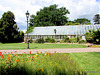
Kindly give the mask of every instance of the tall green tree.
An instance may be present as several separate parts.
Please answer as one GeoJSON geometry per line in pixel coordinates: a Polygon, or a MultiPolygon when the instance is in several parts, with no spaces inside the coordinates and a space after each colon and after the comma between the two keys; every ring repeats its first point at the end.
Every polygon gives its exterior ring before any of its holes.
{"type": "Polygon", "coordinates": [[[41,10],[37,12],[36,15],[31,15],[30,22],[30,26],[36,26],[34,27],[39,26],[57,26],[64,25],[67,21],[68,17],[64,15],[71,13],[64,7],[58,8],[56,7],[59,7],[55,4],[48,7],[44,7],[43,9],[39,9],[41,10]]]}
{"type": "Polygon", "coordinates": [[[91,24],[90,20],[89,20],[85,18],[79,18],[74,20],[75,23],[86,24],[91,24]]]}
{"type": "Polygon", "coordinates": [[[9,42],[19,42],[21,38],[19,37],[24,35],[21,35],[19,31],[18,32],[18,28],[17,25],[15,21],[15,17],[13,13],[10,11],[6,12],[3,13],[5,14],[3,14],[1,19],[0,20],[0,42],[6,43],[9,42]]]}

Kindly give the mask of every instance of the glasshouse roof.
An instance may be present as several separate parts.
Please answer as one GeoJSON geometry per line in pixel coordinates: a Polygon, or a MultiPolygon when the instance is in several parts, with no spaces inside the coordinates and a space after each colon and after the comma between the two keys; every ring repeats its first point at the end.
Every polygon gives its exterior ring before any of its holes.
{"type": "Polygon", "coordinates": [[[78,25],[64,26],[54,26],[40,27],[34,27],[33,32],[29,33],[29,35],[55,35],[55,31],[54,31],[56,28],[56,35],[83,35],[91,29],[98,30],[96,29],[100,28],[100,24],[98,25],[78,25]]]}

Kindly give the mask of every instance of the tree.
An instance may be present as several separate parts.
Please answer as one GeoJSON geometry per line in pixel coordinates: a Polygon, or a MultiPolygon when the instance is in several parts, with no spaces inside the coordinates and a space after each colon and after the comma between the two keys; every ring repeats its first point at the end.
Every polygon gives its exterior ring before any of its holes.
{"type": "Polygon", "coordinates": [[[96,14],[93,19],[95,23],[96,24],[100,24],[100,14],[96,14]]]}
{"type": "Polygon", "coordinates": [[[44,7],[43,9],[39,9],[41,10],[37,12],[36,15],[31,15],[30,22],[30,26],[55,26],[64,25],[67,21],[68,17],[67,17],[64,15],[69,14],[69,12],[65,7],[57,8],[57,5],[55,4],[48,7],[44,7]]]}
{"type": "Polygon", "coordinates": [[[20,38],[21,40],[20,36],[24,36],[19,34],[21,33],[18,31],[18,29],[17,25],[15,21],[15,17],[13,13],[10,11],[6,12],[3,13],[5,14],[3,14],[1,19],[0,20],[0,42],[6,43],[9,42],[20,42],[20,38]]]}
{"type": "Polygon", "coordinates": [[[92,24],[89,22],[91,21],[85,18],[79,18],[74,20],[75,23],[86,24],[92,24]]]}
{"type": "Polygon", "coordinates": [[[80,23],[76,23],[68,22],[64,25],[80,25],[80,23]]]}

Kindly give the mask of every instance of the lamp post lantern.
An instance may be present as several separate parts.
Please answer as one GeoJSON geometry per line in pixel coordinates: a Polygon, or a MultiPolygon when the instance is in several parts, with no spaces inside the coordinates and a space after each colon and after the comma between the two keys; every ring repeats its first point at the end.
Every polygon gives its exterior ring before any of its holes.
{"type": "Polygon", "coordinates": [[[28,24],[29,12],[28,11],[24,14],[26,14],[27,22],[27,49],[29,49],[29,45],[28,34],[28,24]]]}

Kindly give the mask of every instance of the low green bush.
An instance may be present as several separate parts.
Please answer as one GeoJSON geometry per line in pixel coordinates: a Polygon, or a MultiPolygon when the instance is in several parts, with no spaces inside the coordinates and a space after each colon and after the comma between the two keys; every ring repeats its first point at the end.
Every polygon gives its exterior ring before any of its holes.
{"type": "Polygon", "coordinates": [[[36,39],[35,43],[45,43],[45,42],[43,38],[38,38],[40,39],[36,39]]]}
{"type": "Polygon", "coordinates": [[[77,43],[77,38],[71,38],[69,39],[70,43],[77,43]]]}
{"type": "Polygon", "coordinates": [[[33,42],[32,37],[29,41],[29,43],[32,43],[33,42]]]}
{"type": "Polygon", "coordinates": [[[55,43],[57,41],[55,39],[48,37],[46,39],[45,37],[45,42],[51,43],[55,43]]]}
{"type": "Polygon", "coordinates": [[[78,44],[79,42],[79,44],[86,43],[86,41],[84,40],[79,40],[78,44]]]}
{"type": "Polygon", "coordinates": [[[55,43],[57,41],[55,39],[51,39],[50,42],[51,43],[55,43]]]}
{"type": "Polygon", "coordinates": [[[51,38],[50,37],[46,37],[48,38],[45,38],[45,42],[50,42],[51,38]]]}
{"type": "Polygon", "coordinates": [[[69,43],[69,37],[67,36],[63,38],[64,39],[59,42],[61,43],[69,43]]]}

